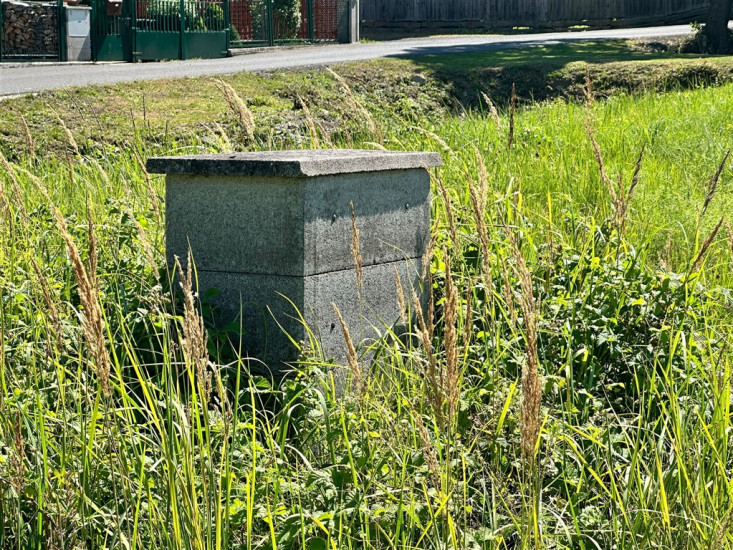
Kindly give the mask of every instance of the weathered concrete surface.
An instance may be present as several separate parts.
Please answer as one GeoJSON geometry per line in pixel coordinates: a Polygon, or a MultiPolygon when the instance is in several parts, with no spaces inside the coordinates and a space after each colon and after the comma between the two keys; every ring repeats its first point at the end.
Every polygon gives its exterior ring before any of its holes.
{"type": "Polygon", "coordinates": [[[364,172],[411,169],[438,166],[442,164],[439,154],[435,153],[335,149],[321,150],[310,150],[273,151],[168,157],[157,157],[147,160],[147,171],[152,173],[196,175],[247,176],[254,176],[288,178],[309,177],[364,172]]]}
{"type": "Polygon", "coordinates": [[[291,341],[309,343],[311,335],[315,337],[325,360],[333,359],[345,365],[346,349],[343,332],[331,304],[337,305],[349,329],[355,345],[362,351],[385,334],[387,329],[400,324],[400,314],[395,270],[399,275],[408,308],[413,291],[419,296],[423,294],[421,275],[421,258],[407,260],[371,266],[363,268],[361,296],[357,290],[356,273],[353,269],[304,277],[287,277],[259,274],[244,274],[198,271],[199,289],[216,288],[221,293],[212,299],[218,322],[223,327],[236,320],[241,322],[245,354],[260,361],[262,368],[278,373],[298,359],[298,351],[291,341]]]}
{"type": "Polygon", "coordinates": [[[148,160],[148,171],[169,173],[166,188],[166,212],[167,220],[166,247],[170,265],[175,255],[185,260],[190,247],[199,270],[289,276],[304,276],[346,269],[353,267],[351,205],[353,201],[360,237],[363,266],[421,256],[429,238],[430,212],[429,198],[430,176],[424,167],[440,163],[439,155],[419,154],[387,154],[377,151],[304,151],[303,160],[297,160],[293,152],[220,155],[198,159],[190,157],[169,161],[165,158],[148,160]],[[389,167],[385,170],[371,171],[383,163],[389,167]],[[201,169],[205,175],[183,175],[201,169]],[[329,158],[333,159],[333,166],[326,165],[329,158]]]}
{"type": "Polygon", "coordinates": [[[200,291],[216,287],[221,293],[212,301],[219,309],[219,322],[224,326],[240,318],[245,353],[260,359],[276,371],[298,358],[297,348],[292,342],[307,341],[314,334],[325,358],[345,359],[344,338],[332,305],[337,304],[356,343],[363,349],[400,318],[395,272],[400,276],[408,302],[414,292],[421,296],[421,262],[430,237],[430,175],[427,168],[441,163],[439,155],[420,153],[387,153],[379,151],[316,150],[152,159],[148,162],[148,171],[167,173],[166,196],[166,246],[169,265],[173,265],[175,256],[185,260],[190,247],[197,269],[200,291]],[[358,288],[353,254],[352,203],[354,209],[363,269],[362,288],[358,288]]]}

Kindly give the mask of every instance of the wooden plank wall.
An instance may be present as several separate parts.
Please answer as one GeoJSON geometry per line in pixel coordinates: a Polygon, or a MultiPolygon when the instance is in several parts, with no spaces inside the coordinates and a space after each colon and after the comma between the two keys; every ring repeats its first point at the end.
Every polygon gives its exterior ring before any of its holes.
{"type": "Polygon", "coordinates": [[[381,25],[394,28],[404,23],[406,29],[451,27],[455,28],[464,25],[468,28],[524,26],[535,27],[560,27],[585,23],[596,26],[612,26],[623,21],[654,22],[665,23],[699,18],[709,5],[709,0],[360,0],[362,21],[367,27],[375,28],[381,25]]]}

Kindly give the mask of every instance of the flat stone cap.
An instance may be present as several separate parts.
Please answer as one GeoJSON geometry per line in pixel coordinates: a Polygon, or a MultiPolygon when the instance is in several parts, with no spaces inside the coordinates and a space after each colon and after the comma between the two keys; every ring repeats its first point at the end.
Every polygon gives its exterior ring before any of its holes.
{"type": "Polygon", "coordinates": [[[148,173],[188,175],[248,176],[294,178],[332,175],[352,173],[424,168],[442,166],[440,154],[431,152],[402,152],[371,150],[321,149],[317,150],[297,150],[166,157],[156,157],[148,160],[146,166],[148,173]]]}

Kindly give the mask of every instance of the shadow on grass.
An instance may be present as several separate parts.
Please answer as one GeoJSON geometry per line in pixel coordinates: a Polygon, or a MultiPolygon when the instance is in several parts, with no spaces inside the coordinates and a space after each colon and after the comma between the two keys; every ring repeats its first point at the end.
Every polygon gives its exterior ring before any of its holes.
{"type": "Polygon", "coordinates": [[[624,92],[633,93],[647,90],[664,91],[722,84],[733,79],[733,57],[717,56],[702,58],[698,55],[681,54],[668,42],[638,42],[627,40],[587,40],[582,37],[567,36],[550,43],[535,41],[507,41],[456,46],[452,48],[421,46],[400,57],[409,57],[419,67],[434,74],[450,87],[452,95],[465,106],[477,106],[482,91],[490,95],[496,104],[505,105],[510,101],[512,85],[516,85],[517,95],[521,101],[539,101],[561,97],[568,99],[581,99],[584,95],[586,68],[590,73],[595,92],[602,97],[624,92]]]}

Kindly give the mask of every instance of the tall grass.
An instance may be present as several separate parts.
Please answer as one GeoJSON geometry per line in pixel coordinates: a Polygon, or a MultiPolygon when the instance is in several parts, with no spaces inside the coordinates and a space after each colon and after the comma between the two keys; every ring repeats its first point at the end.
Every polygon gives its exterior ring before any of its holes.
{"type": "MultiPolygon", "coordinates": [[[[0,543],[3,548],[615,548],[730,548],[733,501],[731,390],[731,247],[722,229],[731,206],[730,173],[720,161],[729,147],[730,88],[596,101],[588,106],[561,103],[469,113],[412,129],[397,118],[373,119],[347,82],[333,74],[357,114],[353,129],[327,136],[314,122],[304,121],[305,142],[378,142],[388,147],[417,150],[446,146],[445,166],[434,179],[429,302],[401,297],[409,337],[387,337],[364,373],[346,325],[341,323],[355,391],[340,396],[333,371],[315,353],[305,354],[293,375],[280,381],[251,375],[234,333],[212,325],[205,289],[196,289],[195,273],[181,267],[176,287],[163,264],[162,181],[145,174],[140,159],[182,148],[180,144],[147,141],[145,125],[136,125],[135,146],[116,155],[79,146],[67,160],[38,156],[31,138],[25,155],[0,165],[0,543]],[[605,171],[620,173],[630,185],[607,185],[605,171]],[[588,109],[593,110],[593,139],[587,137],[588,109]],[[375,128],[364,132],[367,115],[375,128]],[[643,166],[637,152],[646,144],[643,166]]],[[[232,100],[248,148],[267,147],[267,133],[232,100]]],[[[186,151],[226,151],[238,137],[222,136],[221,126],[208,139],[185,144],[186,151]]],[[[355,265],[360,262],[357,222],[353,227],[355,265]]]]}

